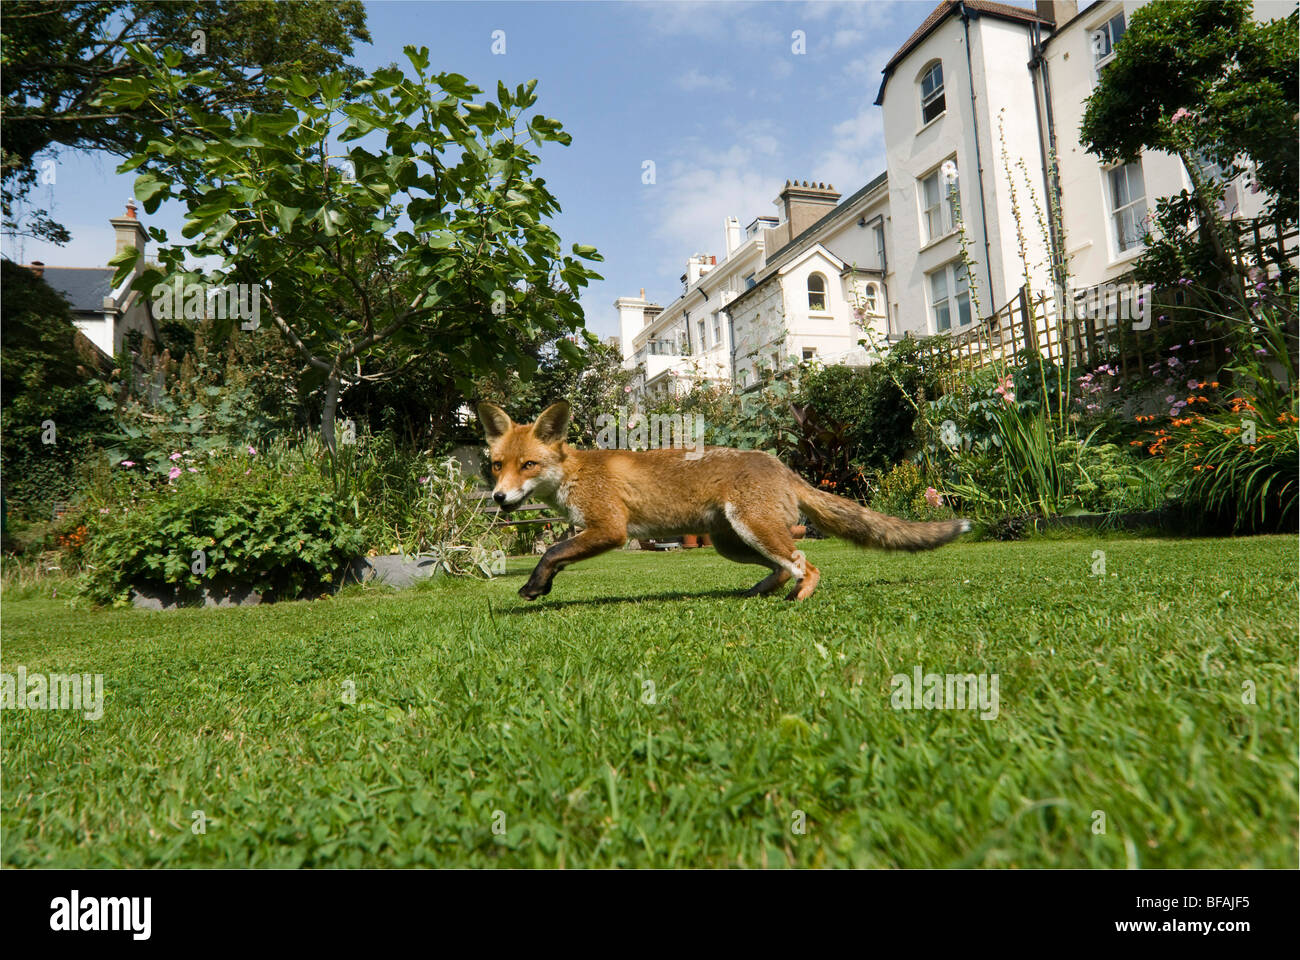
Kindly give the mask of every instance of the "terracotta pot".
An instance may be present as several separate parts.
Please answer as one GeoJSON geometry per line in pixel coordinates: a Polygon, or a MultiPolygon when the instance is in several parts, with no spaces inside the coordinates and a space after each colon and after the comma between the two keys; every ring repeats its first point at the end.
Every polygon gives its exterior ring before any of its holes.
{"type": "Polygon", "coordinates": [[[790,528],[793,539],[798,540],[802,539],[806,536],[807,530],[806,525],[795,525],[790,528]]]}
{"type": "Polygon", "coordinates": [[[687,535],[683,535],[683,549],[691,549],[699,546],[699,539],[698,535],[689,534],[687,535]]]}
{"type": "Polygon", "coordinates": [[[707,534],[702,534],[700,537],[700,547],[709,547],[713,546],[711,536],[707,534]]]}

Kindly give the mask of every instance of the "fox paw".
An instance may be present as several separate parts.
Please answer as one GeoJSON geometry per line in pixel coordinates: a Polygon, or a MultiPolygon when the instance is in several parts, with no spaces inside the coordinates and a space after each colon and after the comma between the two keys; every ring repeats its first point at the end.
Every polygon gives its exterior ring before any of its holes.
{"type": "Polygon", "coordinates": [[[529,582],[519,589],[518,593],[523,599],[531,601],[550,593],[552,585],[548,582],[542,585],[536,585],[529,582]]]}

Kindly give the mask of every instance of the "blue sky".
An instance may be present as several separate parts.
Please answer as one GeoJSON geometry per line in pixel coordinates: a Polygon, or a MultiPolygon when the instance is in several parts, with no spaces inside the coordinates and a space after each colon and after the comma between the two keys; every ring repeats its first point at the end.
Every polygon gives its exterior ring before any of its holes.
{"type": "MultiPolygon", "coordinates": [[[[618,332],[613,300],[645,288],[648,296],[666,304],[678,295],[685,259],[695,253],[723,254],[723,217],[735,214],[743,223],[776,210],[772,203],[787,178],[830,182],[846,196],[884,169],[879,108],[872,105],[885,61],[934,7],[932,0],[851,3],[629,2],[432,3],[389,0],[366,4],[372,43],[358,47],[352,60],[367,70],[400,60],[406,43],[429,47],[433,69],[459,72],[487,91],[537,78],[538,111],[561,121],[574,140],[570,147],[547,144],[538,170],[563,208],[555,223],[565,243],[595,244],[606,259],[596,267],[607,279],[592,284],[583,297],[588,327],[603,337],[618,332]],[[806,54],[792,53],[792,33],[800,29],[806,34],[806,54]],[[492,33],[505,30],[506,53],[492,54],[492,33]],[[656,183],[641,183],[645,160],[655,162],[656,183]]],[[[34,197],[74,234],[66,248],[4,239],[5,256],[68,266],[99,266],[112,255],[113,239],[107,220],[121,214],[135,176],[117,176],[115,158],[65,152],[57,158],[54,184],[39,187],[34,197]]],[[[170,204],[149,219],[178,237],[182,210],[170,204]]]]}

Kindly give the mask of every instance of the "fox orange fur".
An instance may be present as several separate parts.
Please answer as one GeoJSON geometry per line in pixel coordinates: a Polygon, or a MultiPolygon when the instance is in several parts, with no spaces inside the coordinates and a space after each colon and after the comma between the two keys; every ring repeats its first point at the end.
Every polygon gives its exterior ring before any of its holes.
{"type": "Polygon", "coordinates": [[[815,590],[821,574],[794,545],[791,529],[802,511],[823,531],[865,547],[916,551],[940,546],[970,529],[968,520],[908,522],[875,512],[847,499],[817,490],[768,453],[711,447],[691,458],[685,449],[661,449],[639,452],[611,449],[577,450],[565,442],[571,417],[569,403],[561,401],[546,408],[533,424],[515,424],[500,407],[482,402],[477,409],[490,449],[495,502],[507,513],[534,497],[566,515],[581,532],[549,548],[518,594],[531,601],[550,592],[554,575],[570,564],[618,547],[630,538],[657,538],[708,531],[719,554],[734,561],[765,566],[772,572],[744,595],[769,595],[794,578],[796,582],[786,599],[806,600],[815,590]]]}

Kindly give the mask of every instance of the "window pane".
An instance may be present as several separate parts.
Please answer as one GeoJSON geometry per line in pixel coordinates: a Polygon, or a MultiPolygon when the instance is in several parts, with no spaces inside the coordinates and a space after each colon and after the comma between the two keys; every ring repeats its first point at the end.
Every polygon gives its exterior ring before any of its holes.
{"type": "Polygon", "coordinates": [[[1144,198],[1145,193],[1144,180],[1140,163],[1131,163],[1124,168],[1127,175],[1129,197],[1131,202],[1144,198]]]}
{"type": "Polygon", "coordinates": [[[1128,193],[1128,182],[1126,172],[1126,167],[1111,169],[1110,174],[1114,210],[1127,205],[1130,201],[1128,193]]]}
{"type": "Polygon", "coordinates": [[[938,331],[945,331],[951,328],[951,322],[949,310],[948,301],[946,300],[936,304],[934,309],[936,322],[936,327],[938,331]]]}
{"type": "Polygon", "coordinates": [[[931,289],[932,299],[936,304],[947,297],[948,293],[946,270],[939,270],[931,275],[931,289]]]}
{"type": "Polygon", "coordinates": [[[941,93],[923,106],[923,122],[927,123],[944,112],[945,108],[945,96],[941,93]]]}
{"type": "Polygon", "coordinates": [[[1126,28],[1124,14],[1120,13],[1113,18],[1108,22],[1109,41],[1111,49],[1117,44],[1123,35],[1126,28]]]}
{"type": "Polygon", "coordinates": [[[971,321],[970,301],[969,296],[965,293],[958,293],[956,297],[959,325],[969,325],[971,321]]]}

